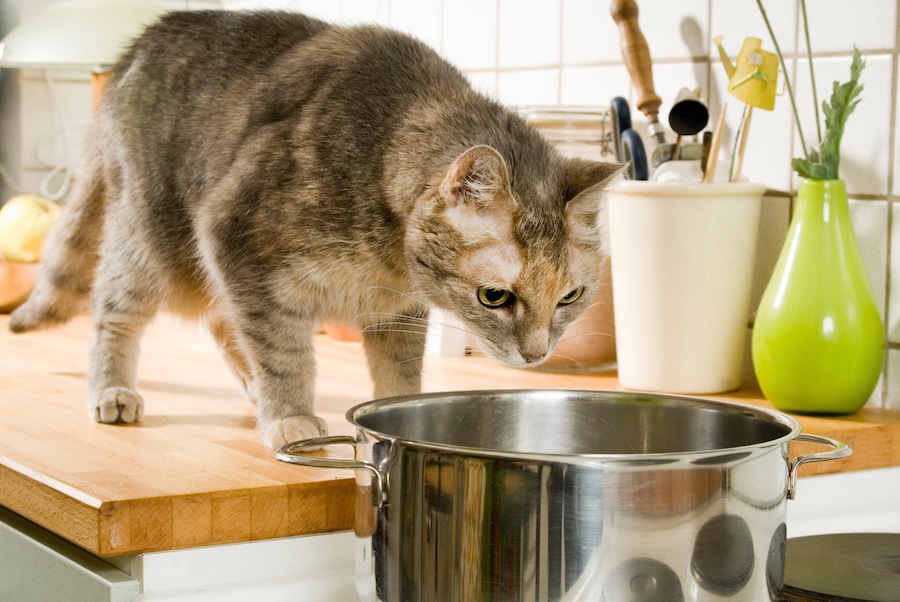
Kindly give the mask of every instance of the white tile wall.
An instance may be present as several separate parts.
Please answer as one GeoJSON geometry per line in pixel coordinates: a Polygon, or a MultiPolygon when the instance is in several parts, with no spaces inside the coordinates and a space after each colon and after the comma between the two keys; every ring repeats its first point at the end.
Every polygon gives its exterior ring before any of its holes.
{"type": "Polygon", "coordinates": [[[560,91],[560,103],[566,105],[595,106],[599,104],[598,99],[610,99],[616,96],[629,97],[630,83],[630,77],[624,65],[617,64],[613,65],[564,67],[561,72],[560,91]]]}
{"type": "Polygon", "coordinates": [[[563,0],[562,26],[564,34],[562,38],[562,59],[566,64],[599,63],[621,63],[620,39],[617,26],[610,17],[608,4],[594,0],[563,0]]]}
{"type": "Polygon", "coordinates": [[[498,9],[496,1],[486,3],[481,0],[455,0],[451,2],[445,2],[443,8],[443,54],[455,64],[464,69],[495,69],[497,65],[497,25],[498,9]]]}
{"type": "Polygon", "coordinates": [[[500,68],[526,68],[536,66],[559,65],[561,58],[561,0],[499,0],[498,9],[498,64],[500,68]]]}
{"type": "MultiPolygon", "coordinates": [[[[864,86],[862,100],[853,114],[849,117],[841,147],[842,155],[841,174],[846,179],[848,194],[887,196],[891,167],[890,160],[891,118],[894,102],[892,98],[894,58],[891,54],[866,56],[862,79],[864,86]]],[[[849,56],[816,58],[815,64],[819,104],[830,98],[833,81],[846,82],[849,78],[851,60],[849,56]]],[[[808,78],[809,64],[807,60],[798,60],[798,84],[795,91],[798,107],[812,107],[811,89],[808,78]]],[[[801,123],[808,146],[818,148],[813,110],[801,111],[801,123]]],[[[801,154],[799,142],[795,142],[795,155],[801,154]]]]}
{"type": "MultiPolygon", "coordinates": [[[[606,106],[612,96],[634,97],[628,73],[622,64],[618,30],[609,13],[609,3],[590,0],[165,0],[168,5],[184,8],[279,8],[298,10],[332,21],[380,23],[396,27],[424,39],[467,73],[476,87],[509,103],[587,105],[606,106]]],[[[851,118],[843,146],[843,173],[851,193],[854,226],[879,305],[885,313],[890,349],[884,376],[872,403],[900,408],[900,161],[900,99],[897,92],[900,79],[898,27],[900,0],[813,0],[807,2],[820,102],[830,91],[831,81],[847,79],[852,45],[858,46],[866,57],[863,103],[851,118]]],[[[640,0],[640,24],[653,56],[655,88],[664,101],[659,115],[664,124],[674,96],[681,87],[700,87],[714,119],[727,99],[725,73],[711,39],[722,34],[726,48],[734,57],[746,35],[763,38],[765,49],[774,49],[754,0],[640,0]]],[[[764,207],[754,299],[760,295],[782,244],[790,215],[790,192],[796,187],[789,163],[800,147],[787,97],[781,96],[773,112],[755,110],[743,175],[788,194],[767,198],[764,207]]],[[[798,0],[763,0],[792,76],[796,65],[797,97],[807,140],[814,140],[805,45],[798,0]]],[[[41,81],[24,81],[20,106],[1,110],[22,112],[22,140],[3,137],[5,147],[13,146],[26,169],[20,177],[31,188],[45,169],[33,158],[38,145],[57,124],[41,81]]],[[[65,84],[67,120],[75,121],[90,114],[86,94],[65,84]]],[[[740,116],[740,103],[730,100],[722,160],[727,161],[740,116]]],[[[19,5],[23,16],[53,0],[8,2],[19,5]]],[[[646,130],[640,115],[634,114],[637,129],[646,130]]],[[[58,153],[58,142],[48,144],[58,153]]],[[[2,86],[15,80],[4,77],[2,86]]]]}
{"type": "Polygon", "coordinates": [[[650,47],[654,60],[687,59],[707,56],[707,39],[709,27],[709,0],[680,0],[676,2],[669,0],[643,0],[639,3],[639,22],[643,33],[650,47]]]}
{"type": "MultiPolygon", "coordinates": [[[[900,343],[900,303],[897,302],[900,297],[900,241],[900,233],[898,229],[900,225],[900,204],[896,200],[891,204],[890,237],[890,247],[888,280],[889,284],[888,295],[890,301],[887,320],[887,326],[888,340],[900,343]]],[[[900,389],[897,388],[895,397],[900,405],[900,389]]],[[[900,381],[900,373],[895,375],[900,381]]]]}
{"type": "Polygon", "coordinates": [[[502,102],[511,105],[554,105],[558,103],[560,74],[559,69],[534,69],[519,71],[501,71],[498,76],[497,98],[502,102]]]}
{"type": "Polygon", "coordinates": [[[897,41],[897,5],[892,2],[881,0],[854,0],[852,4],[842,0],[814,0],[807,3],[807,15],[809,20],[810,37],[814,52],[844,52],[852,50],[854,44],[862,51],[870,50],[889,51],[893,50],[897,41]]]}
{"type": "MultiPolygon", "coordinates": [[[[755,2],[751,0],[736,2],[732,0],[711,0],[710,13],[711,13],[710,28],[712,38],[721,35],[729,46],[739,47],[745,37],[751,36],[765,40],[769,39],[766,27],[755,2]]],[[[767,11],[771,25],[781,50],[785,53],[791,53],[795,51],[798,7],[799,3],[795,0],[765,0],[763,4],[767,11]]],[[[737,48],[731,52],[736,54],[737,48]]],[[[808,5],[815,4],[809,1],[808,5]]],[[[773,49],[772,45],[767,48],[773,49]]]]}

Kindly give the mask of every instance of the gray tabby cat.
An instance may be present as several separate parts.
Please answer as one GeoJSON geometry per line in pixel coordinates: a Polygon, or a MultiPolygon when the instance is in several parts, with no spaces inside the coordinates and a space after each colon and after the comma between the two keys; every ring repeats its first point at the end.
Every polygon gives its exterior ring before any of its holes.
{"type": "Polygon", "coordinates": [[[473,90],[462,74],[427,47],[408,36],[376,27],[338,27],[294,13],[201,11],[171,13],[142,35],[113,71],[89,145],[85,169],[47,243],[41,277],[29,300],[13,314],[9,325],[15,333],[53,326],[74,317],[91,295],[93,326],[89,374],[89,413],[100,423],[139,421],[145,405],[135,386],[139,340],[146,325],[160,309],[205,319],[257,410],[258,428],[268,446],[325,434],[325,423],[314,415],[314,334],[322,321],[348,321],[360,327],[376,398],[419,392],[428,306],[438,306],[462,320],[492,356],[513,365],[538,364],[549,356],[564,328],[589,305],[597,286],[601,255],[598,215],[601,192],[620,166],[564,158],[518,116],[473,90]]]}

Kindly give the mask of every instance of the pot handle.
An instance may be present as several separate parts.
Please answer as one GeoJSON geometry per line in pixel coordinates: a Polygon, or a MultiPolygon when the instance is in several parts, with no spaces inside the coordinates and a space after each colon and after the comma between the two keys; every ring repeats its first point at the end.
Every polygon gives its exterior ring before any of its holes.
{"type": "Polygon", "coordinates": [[[800,433],[794,440],[818,444],[834,448],[830,451],[810,454],[802,454],[790,460],[789,465],[789,475],[787,495],[787,500],[795,500],[798,469],[802,464],[814,462],[827,461],[841,459],[851,455],[852,450],[846,443],[824,436],[804,433],[800,433]]]}
{"type": "Polygon", "coordinates": [[[375,465],[366,461],[314,456],[307,455],[303,452],[316,450],[330,445],[345,444],[356,447],[357,441],[354,437],[343,435],[345,436],[330,436],[306,439],[286,444],[275,452],[276,459],[287,463],[316,468],[366,470],[373,475],[372,488],[373,499],[377,501],[378,507],[385,502],[385,485],[383,475],[375,465]]]}

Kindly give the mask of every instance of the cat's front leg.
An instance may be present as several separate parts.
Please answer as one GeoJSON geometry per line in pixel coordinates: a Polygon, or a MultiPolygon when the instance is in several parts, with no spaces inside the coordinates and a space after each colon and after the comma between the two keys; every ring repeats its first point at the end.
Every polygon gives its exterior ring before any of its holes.
{"type": "Polygon", "coordinates": [[[315,364],[312,319],[299,315],[297,310],[275,306],[263,311],[245,313],[236,330],[240,334],[244,356],[250,365],[252,377],[246,384],[247,393],[255,401],[257,408],[257,426],[264,443],[272,449],[277,449],[289,442],[323,436],[328,432],[325,422],[314,414],[315,364]]]}
{"type": "Polygon", "coordinates": [[[139,351],[139,340],[147,320],[142,316],[125,319],[121,316],[113,317],[106,311],[95,317],[88,376],[88,413],[95,421],[103,423],[130,423],[141,419],[144,412],[144,400],[136,390],[136,376],[139,351]]]}
{"type": "Polygon", "coordinates": [[[393,316],[383,321],[365,326],[363,333],[363,342],[370,374],[374,384],[374,398],[381,398],[393,396],[418,394],[421,390],[421,377],[427,330],[427,309],[420,309],[393,316]]]}

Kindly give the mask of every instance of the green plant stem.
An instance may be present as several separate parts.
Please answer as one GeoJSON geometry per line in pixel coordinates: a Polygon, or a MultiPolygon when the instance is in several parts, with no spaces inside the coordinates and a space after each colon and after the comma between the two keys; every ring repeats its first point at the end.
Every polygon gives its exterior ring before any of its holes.
{"type": "Polygon", "coordinates": [[[766,12],[762,4],[762,0],[756,0],[758,6],[774,46],[783,70],[786,87],[792,107],[800,140],[803,150],[804,157],[809,161],[809,155],[804,137],[796,104],[786,64],[766,12]]]}
{"type": "Polygon", "coordinates": [[[817,131],[819,145],[822,145],[822,136],[816,85],[815,80],[812,54],[805,0],[801,0],[801,6],[807,52],[808,59],[813,100],[815,111],[815,120],[817,131]]]}

